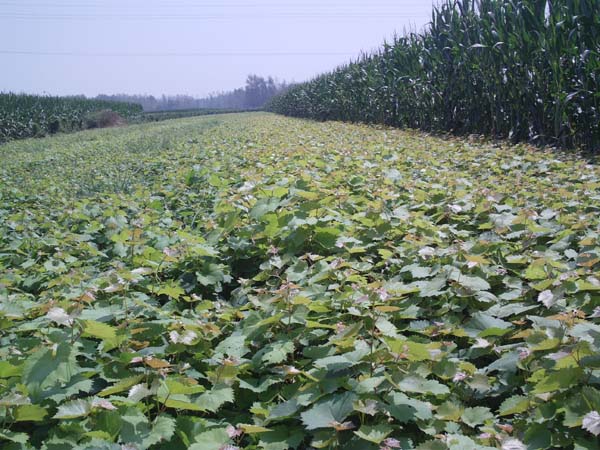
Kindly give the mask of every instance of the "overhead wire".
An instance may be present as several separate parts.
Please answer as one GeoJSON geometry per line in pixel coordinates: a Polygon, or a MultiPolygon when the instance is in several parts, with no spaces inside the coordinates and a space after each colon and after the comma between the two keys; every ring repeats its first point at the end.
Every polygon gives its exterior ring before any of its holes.
{"type": "Polygon", "coordinates": [[[0,0],[0,6],[39,7],[74,7],[78,8],[83,7],[87,8],[92,7],[132,7],[147,6],[171,8],[180,6],[197,8],[212,7],[255,7],[259,6],[270,7],[338,7],[343,6],[360,7],[369,6],[386,7],[390,6],[397,7],[406,8],[406,5],[402,5],[397,1],[384,2],[380,1],[371,1],[367,3],[363,1],[355,2],[343,1],[331,3],[320,1],[313,2],[305,1],[294,3],[285,3],[277,2],[259,1],[230,3],[226,2],[212,2],[206,3],[190,2],[174,2],[164,3],[164,2],[153,4],[153,1],[143,0],[138,0],[141,5],[117,3],[119,4],[112,4],[104,2],[96,3],[90,1],[82,3],[70,2],[64,2],[40,3],[38,2],[28,3],[24,1],[18,1],[0,0]]]}
{"type": "Polygon", "coordinates": [[[422,11],[414,6],[408,8],[395,1],[388,3],[373,2],[365,3],[354,3],[346,1],[341,3],[310,3],[306,2],[292,3],[276,3],[255,1],[231,3],[224,2],[218,3],[161,3],[155,4],[146,0],[143,5],[138,3],[121,4],[67,3],[63,2],[43,3],[31,3],[0,0],[0,15],[9,18],[63,19],[70,18],[85,19],[90,18],[141,19],[145,18],[176,19],[182,18],[191,19],[246,18],[249,13],[258,18],[272,17],[277,18],[382,18],[391,17],[404,18],[422,15],[422,11]],[[142,13],[138,12],[140,6],[144,8],[142,13]],[[4,12],[2,6],[8,7],[4,12]],[[243,12],[238,11],[243,7],[243,12]],[[245,11],[251,9],[257,11],[245,11]]]}
{"type": "MultiPolygon", "coordinates": [[[[381,0],[366,5],[347,1],[337,4],[312,3],[306,2],[286,4],[255,1],[243,3],[174,3],[157,5],[148,0],[144,0],[146,12],[133,14],[129,11],[119,13],[111,10],[112,5],[106,3],[92,4],[93,0],[83,3],[54,2],[49,4],[32,3],[0,0],[0,6],[17,6],[21,8],[32,8],[37,5],[48,7],[92,7],[97,8],[109,7],[109,10],[62,11],[53,12],[47,11],[39,12],[3,11],[0,7],[0,19],[21,20],[50,20],[73,21],[112,20],[135,20],[162,21],[166,20],[183,21],[221,21],[243,19],[249,20],[284,19],[297,21],[306,20],[328,20],[326,21],[396,18],[413,19],[416,15],[405,12],[380,12],[362,13],[347,9],[362,6],[374,7],[382,5],[381,0]],[[197,11],[187,14],[172,8],[176,5],[186,7],[220,8],[237,6],[252,7],[274,7],[267,11],[238,12],[208,11],[202,14],[197,11]],[[157,6],[170,8],[166,14],[151,9],[157,6]],[[298,7],[309,8],[302,11],[291,11],[298,7]]],[[[346,57],[360,54],[360,52],[316,51],[234,51],[200,52],[158,52],[132,53],[57,51],[36,51],[13,49],[0,49],[0,54],[7,55],[62,56],[101,57],[105,56],[116,57],[153,57],[164,56],[169,57],[202,56],[206,57],[251,56],[279,57],[294,56],[341,56],[346,57]]],[[[142,5],[126,5],[120,4],[119,7],[138,8],[142,5]]],[[[397,2],[393,0],[385,6],[398,6],[397,2]]]]}
{"type": "Polygon", "coordinates": [[[284,18],[297,19],[321,19],[325,20],[348,19],[374,19],[397,18],[413,18],[417,16],[406,14],[369,14],[327,13],[315,14],[309,13],[271,13],[265,14],[261,13],[243,14],[218,14],[204,15],[182,14],[93,14],[86,15],[66,14],[41,14],[19,13],[4,13],[0,12],[0,17],[19,19],[68,20],[72,19],[79,20],[97,20],[102,19],[135,20],[206,20],[255,19],[284,18]]]}
{"type": "Polygon", "coordinates": [[[230,57],[231,56],[309,56],[348,56],[355,55],[357,52],[311,51],[230,51],[208,52],[142,52],[138,53],[134,52],[121,53],[115,52],[95,52],[39,51],[15,50],[4,50],[0,49],[0,54],[13,55],[57,56],[112,57],[177,57],[200,56],[230,57]]]}

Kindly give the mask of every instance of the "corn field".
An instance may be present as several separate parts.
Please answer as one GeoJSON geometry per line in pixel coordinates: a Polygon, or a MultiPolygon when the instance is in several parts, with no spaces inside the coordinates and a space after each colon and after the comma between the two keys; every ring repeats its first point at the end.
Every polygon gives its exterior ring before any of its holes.
{"type": "Polygon", "coordinates": [[[323,120],[337,120],[367,122],[460,134],[476,133],[501,138],[567,147],[575,146],[597,151],[600,147],[600,0],[445,0],[433,11],[430,26],[423,32],[397,36],[374,54],[366,55],[331,72],[294,87],[272,100],[268,107],[272,111],[288,115],[323,120]]]}
{"type": "Polygon", "coordinates": [[[7,93],[0,93],[0,143],[10,140],[31,137],[39,137],[60,132],[68,132],[80,130],[86,128],[86,118],[92,113],[103,110],[112,110],[124,118],[129,119],[141,115],[142,109],[141,105],[116,102],[93,100],[80,97],[61,97],[41,96],[7,93]]]}

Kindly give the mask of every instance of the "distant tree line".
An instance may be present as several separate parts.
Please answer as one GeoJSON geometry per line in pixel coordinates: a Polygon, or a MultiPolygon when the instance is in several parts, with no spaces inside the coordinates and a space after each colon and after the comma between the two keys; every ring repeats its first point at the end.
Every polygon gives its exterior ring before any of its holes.
{"type": "Polygon", "coordinates": [[[98,95],[96,99],[140,104],[145,111],[170,111],[174,110],[207,108],[214,109],[259,109],[273,97],[288,89],[289,85],[284,82],[279,82],[270,76],[266,78],[252,74],[247,77],[245,86],[231,91],[214,93],[204,98],[196,98],[189,95],[164,96],[118,94],[110,95],[98,95]]]}

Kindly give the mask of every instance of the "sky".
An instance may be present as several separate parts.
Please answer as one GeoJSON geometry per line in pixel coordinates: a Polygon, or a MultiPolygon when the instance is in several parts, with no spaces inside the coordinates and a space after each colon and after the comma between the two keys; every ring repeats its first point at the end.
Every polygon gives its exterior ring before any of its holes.
{"type": "Polygon", "coordinates": [[[199,97],[244,86],[247,75],[251,73],[288,81],[303,81],[334,68],[366,52],[376,49],[385,41],[407,29],[420,31],[431,20],[432,0],[106,0],[0,0],[0,91],[61,95],[91,95],[115,93],[165,95],[187,94],[199,97]]]}

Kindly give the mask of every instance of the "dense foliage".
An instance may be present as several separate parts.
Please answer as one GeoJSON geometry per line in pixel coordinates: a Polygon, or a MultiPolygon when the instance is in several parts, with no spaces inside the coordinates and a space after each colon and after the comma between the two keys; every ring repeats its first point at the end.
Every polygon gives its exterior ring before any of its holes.
{"type": "Polygon", "coordinates": [[[215,109],[202,108],[198,109],[174,110],[146,112],[137,119],[141,122],[154,122],[166,120],[209,115],[234,113],[247,112],[250,110],[222,109],[215,109]]]}
{"type": "Polygon", "coordinates": [[[16,142],[0,147],[0,381],[0,445],[1,449],[209,450],[314,448],[455,450],[598,449],[600,429],[600,168],[578,158],[521,146],[509,148],[433,138],[421,134],[338,123],[316,123],[257,113],[187,119],[16,142]]]}
{"type": "Polygon", "coordinates": [[[42,96],[7,93],[0,93],[0,143],[13,139],[18,139],[30,137],[40,137],[59,132],[67,132],[76,131],[86,128],[86,120],[90,114],[105,110],[112,110],[123,118],[128,119],[139,115],[142,111],[141,105],[88,99],[80,97],[62,97],[42,96]]]}
{"type": "Polygon", "coordinates": [[[600,147],[600,0],[445,0],[433,13],[430,27],[421,34],[414,33],[399,37],[376,53],[297,86],[271,101],[271,111],[299,117],[370,122],[428,130],[483,134],[521,141],[543,142],[565,146],[574,145],[596,150],[600,147]]]}

